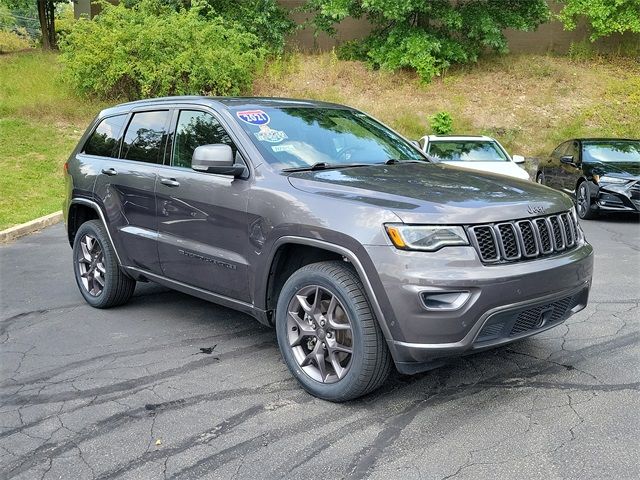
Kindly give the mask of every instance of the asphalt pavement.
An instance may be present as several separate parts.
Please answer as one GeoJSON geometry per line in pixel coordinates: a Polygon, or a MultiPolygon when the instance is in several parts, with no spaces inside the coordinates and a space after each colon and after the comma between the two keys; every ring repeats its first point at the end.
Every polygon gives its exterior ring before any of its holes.
{"type": "Polygon", "coordinates": [[[0,248],[0,478],[47,479],[345,478],[400,479],[602,478],[631,479],[640,478],[640,224],[637,218],[619,217],[581,223],[597,254],[590,305],[566,323],[540,335],[503,348],[458,359],[437,370],[411,377],[394,375],[382,389],[362,399],[342,405],[314,399],[299,388],[281,360],[273,331],[240,313],[150,284],[140,284],[130,304],[111,310],[94,310],[83,301],[73,279],[70,249],[60,224],[0,248]]]}

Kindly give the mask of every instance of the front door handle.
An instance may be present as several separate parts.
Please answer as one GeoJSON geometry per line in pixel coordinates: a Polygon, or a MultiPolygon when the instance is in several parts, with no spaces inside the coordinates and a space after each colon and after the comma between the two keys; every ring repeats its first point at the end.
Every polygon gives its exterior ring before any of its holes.
{"type": "Polygon", "coordinates": [[[173,178],[161,178],[160,181],[162,184],[171,187],[177,187],[181,184],[173,178]]]}
{"type": "Polygon", "coordinates": [[[117,171],[113,168],[110,168],[106,169],[102,169],[101,172],[106,175],[113,176],[117,175],[117,171]]]}

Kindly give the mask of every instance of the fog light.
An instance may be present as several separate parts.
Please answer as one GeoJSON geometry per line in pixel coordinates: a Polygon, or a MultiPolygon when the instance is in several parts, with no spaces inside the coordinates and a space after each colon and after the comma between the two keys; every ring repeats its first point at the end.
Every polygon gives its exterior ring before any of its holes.
{"type": "Polygon", "coordinates": [[[461,308],[466,303],[470,296],[470,291],[457,291],[455,292],[421,292],[422,303],[427,310],[434,310],[438,311],[449,310],[455,310],[461,308]]]}

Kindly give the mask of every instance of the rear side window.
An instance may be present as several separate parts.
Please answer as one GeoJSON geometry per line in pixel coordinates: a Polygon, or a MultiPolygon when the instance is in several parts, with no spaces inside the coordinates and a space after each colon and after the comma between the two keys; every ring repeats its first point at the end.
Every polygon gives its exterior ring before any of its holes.
{"type": "Polygon", "coordinates": [[[117,156],[117,148],[123,126],[126,119],[126,115],[119,115],[103,119],[98,125],[96,129],[85,145],[83,150],[85,154],[109,157],[117,156]]]}
{"type": "Polygon", "coordinates": [[[178,122],[176,127],[175,140],[173,152],[172,165],[182,167],[190,167],[194,150],[199,146],[213,144],[226,144],[230,146],[235,154],[236,148],[228,134],[219,122],[211,114],[199,111],[182,110],[179,115],[178,122]]]}
{"type": "Polygon", "coordinates": [[[149,163],[161,163],[166,137],[166,129],[169,117],[169,111],[160,111],[140,112],[134,114],[128,126],[124,136],[121,154],[121,158],[149,163]]]}

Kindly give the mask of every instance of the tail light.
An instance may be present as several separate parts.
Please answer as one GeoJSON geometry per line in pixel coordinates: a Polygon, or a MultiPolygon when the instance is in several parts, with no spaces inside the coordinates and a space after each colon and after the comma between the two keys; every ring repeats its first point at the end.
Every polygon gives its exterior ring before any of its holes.
{"type": "Polygon", "coordinates": [[[65,162],[63,166],[63,170],[64,174],[68,174],[68,162],[65,162]]]}

